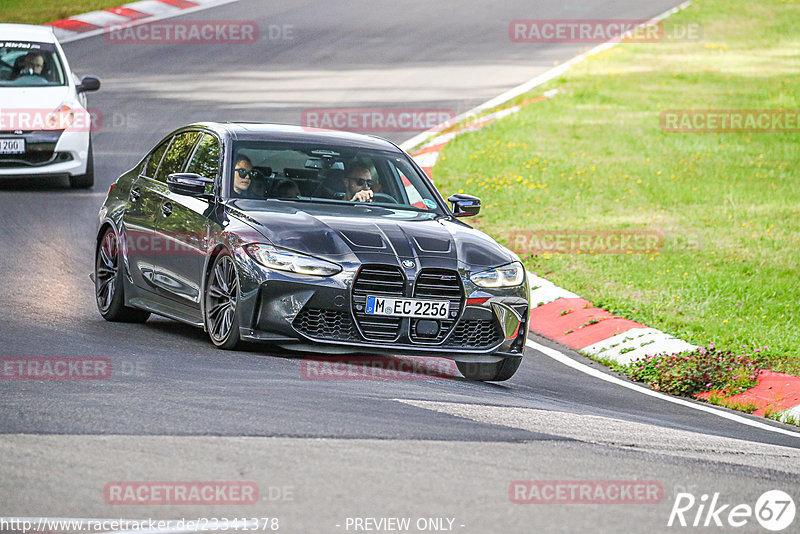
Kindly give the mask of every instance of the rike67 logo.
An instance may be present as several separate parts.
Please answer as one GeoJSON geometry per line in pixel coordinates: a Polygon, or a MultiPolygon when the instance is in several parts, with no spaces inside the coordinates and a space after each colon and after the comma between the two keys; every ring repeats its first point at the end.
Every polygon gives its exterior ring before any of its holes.
{"type": "Polygon", "coordinates": [[[796,512],[796,506],[791,496],[782,490],[771,490],[762,494],[756,501],[755,506],[743,503],[739,504],[724,503],[720,498],[720,494],[716,492],[709,498],[709,494],[702,494],[698,500],[692,493],[677,493],[667,526],[696,527],[706,527],[710,526],[740,528],[751,522],[753,518],[765,529],[775,532],[782,531],[794,523],[796,512]]]}

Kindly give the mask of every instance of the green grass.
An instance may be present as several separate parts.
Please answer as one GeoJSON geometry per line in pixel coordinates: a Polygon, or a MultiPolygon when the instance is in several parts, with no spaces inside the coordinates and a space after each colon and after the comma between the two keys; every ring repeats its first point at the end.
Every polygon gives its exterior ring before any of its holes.
{"type": "Polygon", "coordinates": [[[0,0],[0,23],[12,23],[41,24],[96,10],[117,7],[128,2],[124,0],[0,0]]]}
{"type": "Polygon", "coordinates": [[[709,403],[731,409],[748,413],[753,413],[759,408],[753,401],[730,401],[727,397],[719,395],[711,394],[708,400],[709,403]]]}
{"type": "Polygon", "coordinates": [[[791,415],[786,414],[782,415],[782,411],[778,408],[774,407],[770,407],[765,410],[765,416],[766,418],[782,422],[787,424],[796,426],[800,427],[800,419],[791,415]]]}
{"type": "Polygon", "coordinates": [[[658,115],[664,109],[800,109],[800,32],[800,3],[787,1],[699,0],[669,22],[701,22],[704,36],[700,42],[623,44],[583,61],[562,76],[515,100],[522,101],[557,87],[557,96],[534,104],[475,133],[460,136],[446,147],[434,170],[434,181],[444,194],[461,191],[482,197],[484,208],[474,224],[513,248],[509,236],[524,230],[602,231],[607,230],[656,230],[666,235],[663,248],[648,254],[532,254],[524,258],[527,268],[589,299],[608,310],[668,332],[699,345],[769,347],[764,352],[775,370],[800,374],[800,335],[798,305],[800,297],[800,133],[681,134],[661,132],[658,115]]]}

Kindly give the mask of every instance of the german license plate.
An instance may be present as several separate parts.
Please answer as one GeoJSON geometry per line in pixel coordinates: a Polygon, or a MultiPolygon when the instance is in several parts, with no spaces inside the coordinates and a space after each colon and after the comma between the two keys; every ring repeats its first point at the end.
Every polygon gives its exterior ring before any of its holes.
{"type": "Polygon", "coordinates": [[[16,154],[25,152],[25,139],[0,139],[0,154],[16,154]]]}
{"type": "Polygon", "coordinates": [[[365,314],[417,318],[446,319],[449,315],[449,301],[439,301],[369,296],[367,296],[365,314]]]}

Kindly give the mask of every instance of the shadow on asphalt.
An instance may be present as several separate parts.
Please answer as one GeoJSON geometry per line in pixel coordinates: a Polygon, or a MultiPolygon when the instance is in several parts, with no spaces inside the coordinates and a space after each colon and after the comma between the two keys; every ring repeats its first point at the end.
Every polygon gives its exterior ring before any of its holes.
{"type": "Polygon", "coordinates": [[[87,191],[91,189],[79,189],[71,190],[67,177],[35,177],[33,178],[0,178],[0,191],[54,191],[58,190],[79,191],[87,191]]]}

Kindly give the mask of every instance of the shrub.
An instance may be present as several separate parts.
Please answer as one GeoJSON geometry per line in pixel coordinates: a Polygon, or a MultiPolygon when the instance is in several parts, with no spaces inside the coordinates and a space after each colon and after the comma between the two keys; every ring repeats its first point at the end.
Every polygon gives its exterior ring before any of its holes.
{"type": "Polygon", "coordinates": [[[767,365],[765,359],[760,355],[762,349],[755,349],[751,354],[746,346],[737,351],[726,348],[716,348],[712,342],[708,347],[701,347],[691,352],[656,355],[637,360],[625,366],[625,373],[635,380],[646,383],[653,389],[671,394],[688,396],[711,390],[723,392],[725,396],[737,394],[756,385],[761,369],[767,365]]]}

